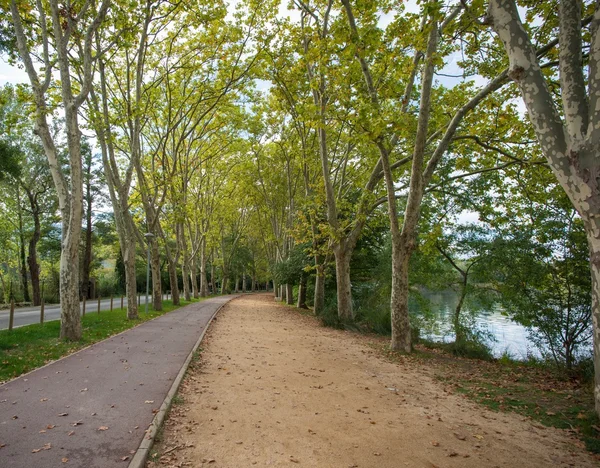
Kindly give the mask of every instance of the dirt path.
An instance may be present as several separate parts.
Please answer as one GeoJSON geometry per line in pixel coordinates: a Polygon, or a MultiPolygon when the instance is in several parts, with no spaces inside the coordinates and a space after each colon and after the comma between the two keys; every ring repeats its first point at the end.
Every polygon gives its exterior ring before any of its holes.
{"type": "Polygon", "coordinates": [[[347,467],[521,467],[597,466],[597,462],[561,431],[542,427],[511,413],[494,413],[446,390],[429,376],[429,371],[409,363],[402,364],[390,363],[374,354],[367,337],[321,327],[314,318],[300,315],[288,307],[275,303],[271,295],[241,297],[227,305],[212,325],[203,347],[202,357],[189,372],[180,392],[183,401],[174,406],[161,441],[153,452],[160,454],[147,466],[240,467],[264,466],[347,467]]]}

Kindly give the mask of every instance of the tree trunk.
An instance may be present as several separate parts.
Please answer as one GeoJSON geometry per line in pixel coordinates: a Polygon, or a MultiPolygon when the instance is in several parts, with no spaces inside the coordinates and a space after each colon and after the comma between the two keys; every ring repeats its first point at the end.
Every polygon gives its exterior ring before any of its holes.
{"type": "Polygon", "coordinates": [[[138,319],[137,289],[137,286],[135,264],[136,257],[135,256],[135,242],[130,242],[123,248],[122,246],[122,253],[126,276],[127,313],[127,317],[129,320],[138,319]]]}
{"type": "Polygon", "coordinates": [[[150,240],[151,265],[152,283],[152,297],[153,309],[156,311],[162,311],[162,288],[161,267],[159,247],[157,238],[154,235],[150,240]]]}
{"type": "Polygon", "coordinates": [[[217,293],[216,284],[216,278],[215,271],[214,260],[215,259],[211,260],[211,277],[210,281],[211,285],[211,294],[213,294],[213,295],[217,293]]]}
{"type": "Polygon", "coordinates": [[[246,279],[245,274],[243,274],[241,279],[242,283],[241,289],[243,293],[246,293],[246,279]]]}
{"type": "Polygon", "coordinates": [[[167,262],[171,292],[172,301],[173,305],[180,305],[180,299],[178,283],[177,272],[175,262],[171,255],[167,254],[167,262]]]}
{"type": "Polygon", "coordinates": [[[303,309],[307,309],[306,302],[306,294],[307,282],[307,278],[305,274],[302,274],[300,279],[298,295],[297,307],[303,309]]]}
{"type": "Polygon", "coordinates": [[[590,253],[590,266],[592,282],[592,314],[594,346],[595,383],[594,392],[596,413],[600,414],[600,167],[599,161],[600,99],[600,48],[597,6],[591,28],[592,35],[586,64],[583,68],[581,2],[563,1],[559,2],[559,76],[561,87],[562,113],[559,109],[540,66],[536,51],[527,32],[523,26],[514,0],[490,0],[488,7],[488,21],[502,41],[509,59],[509,75],[518,85],[532,125],[540,145],[550,167],[584,222],[590,253]]]}
{"type": "Polygon", "coordinates": [[[453,318],[455,333],[455,343],[463,342],[465,339],[464,327],[463,329],[460,318],[461,316],[461,312],[467,292],[467,276],[465,275],[461,284],[461,289],[460,293],[459,300],[455,309],[453,318]]]}
{"type": "Polygon", "coordinates": [[[318,316],[321,315],[324,309],[325,297],[325,267],[324,263],[319,262],[318,257],[315,261],[316,261],[315,289],[314,292],[314,314],[318,316]]]}
{"type": "Polygon", "coordinates": [[[228,285],[228,278],[224,271],[221,286],[221,295],[226,294],[228,285]]]}
{"type": "Polygon", "coordinates": [[[351,252],[349,252],[342,246],[338,245],[334,250],[336,269],[337,298],[338,306],[338,317],[343,320],[352,320],[354,317],[351,291],[350,266],[351,252]]]}
{"type": "MultiPolygon", "coordinates": [[[[78,94],[74,97],[71,79],[69,48],[69,37],[81,37],[78,31],[69,30],[69,35],[63,32],[58,2],[49,2],[52,15],[52,31],[56,40],[57,66],[60,73],[60,84],[69,161],[69,180],[66,178],[58,158],[58,153],[47,122],[47,106],[45,93],[50,82],[52,73],[49,61],[45,56],[46,67],[44,79],[40,80],[38,73],[33,64],[17,3],[13,0],[10,7],[17,47],[29,77],[36,106],[36,132],[41,138],[56,190],[62,221],[62,233],[60,274],[61,338],[71,340],[81,340],[81,326],[79,296],[79,254],[81,230],[83,197],[81,143],[81,134],[78,123],[78,111],[89,92],[93,77],[92,68],[91,43],[110,6],[110,2],[104,1],[86,33],[83,61],[83,79],[78,94]]],[[[50,41],[48,29],[44,26],[41,30],[41,39],[47,46],[50,41]]],[[[44,16],[43,8],[38,13],[44,16]]],[[[73,26],[76,22],[70,22],[68,26],[73,26]]]]}
{"type": "Polygon", "coordinates": [[[30,302],[30,299],[28,283],[27,266],[25,248],[25,242],[23,230],[23,225],[22,216],[19,193],[17,188],[18,213],[19,233],[19,264],[23,289],[24,302],[30,302]]]}
{"type": "Polygon", "coordinates": [[[86,156],[86,194],[85,198],[86,206],[86,229],[82,276],[81,285],[81,293],[83,298],[90,299],[90,289],[89,285],[90,281],[90,274],[92,258],[92,205],[91,168],[91,160],[87,160],[86,156]]]}
{"type": "Polygon", "coordinates": [[[236,295],[239,291],[239,277],[236,276],[234,281],[235,281],[234,293],[235,291],[236,295]]]}
{"type": "Polygon", "coordinates": [[[190,276],[189,261],[186,255],[184,253],[184,257],[182,267],[182,275],[183,287],[184,297],[186,301],[191,301],[190,280],[190,276]]]}
{"type": "MultiPolygon", "coordinates": [[[[206,267],[206,239],[204,236],[201,241],[200,262],[200,297],[206,297],[208,294],[207,280],[206,267]]],[[[214,279],[211,272],[211,281],[214,281],[214,279]]]]}
{"type": "Polygon", "coordinates": [[[192,258],[191,263],[190,279],[192,286],[192,291],[193,297],[197,299],[199,296],[198,282],[197,273],[197,255],[192,258]]]}
{"type": "Polygon", "coordinates": [[[257,290],[256,276],[253,275],[252,278],[251,291],[254,292],[257,290]]]}
{"type": "Polygon", "coordinates": [[[40,276],[40,267],[37,258],[37,244],[41,236],[41,230],[39,210],[36,206],[31,206],[32,210],[34,222],[34,231],[29,243],[27,261],[31,277],[33,297],[33,305],[37,306],[41,305],[40,276]]]}
{"type": "Polygon", "coordinates": [[[403,240],[394,250],[392,254],[392,290],[390,303],[391,305],[391,322],[392,328],[391,349],[406,352],[410,352],[412,348],[408,306],[409,288],[408,276],[410,257],[412,250],[411,246],[407,245],[407,241],[403,240]]]}
{"type": "Polygon", "coordinates": [[[294,304],[293,297],[293,285],[288,283],[287,285],[286,283],[286,302],[288,305],[292,305],[294,304]]]}
{"type": "Polygon", "coordinates": [[[592,311],[593,333],[594,358],[595,380],[594,394],[595,400],[595,408],[597,413],[600,414],[600,231],[599,220],[600,210],[596,205],[596,215],[591,222],[586,223],[586,228],[590,253],[590,264],[592,283],[592,311]]]}
{"type": "Polygon", "coordinates": [[[273,279],[273,288],[274,298],[277,302],[279,299],[279,288],[277,283],[275,279],[273,279]]]}

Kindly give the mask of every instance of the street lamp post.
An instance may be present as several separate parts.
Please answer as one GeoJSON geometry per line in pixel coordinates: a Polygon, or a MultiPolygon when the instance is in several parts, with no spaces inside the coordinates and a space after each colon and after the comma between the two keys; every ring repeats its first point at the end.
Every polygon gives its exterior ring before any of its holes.
{"type": "Polygon", "coordinates": [[[155,236],[151,233],[149,232],[144,235],[146,239],[147,245],[147,266],[146,289],[146,296],[145,313],[148,314],[149,291],[150,271],[150,242],[152,237],[154,237],[155,236]]]}

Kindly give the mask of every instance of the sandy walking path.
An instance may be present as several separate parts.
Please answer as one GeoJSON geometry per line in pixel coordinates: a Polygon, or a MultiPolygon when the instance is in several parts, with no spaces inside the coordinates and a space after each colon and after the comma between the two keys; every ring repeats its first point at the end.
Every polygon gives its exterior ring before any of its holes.
{"type": "Polygon", "coordinates": [[[165,427],[162,441],[153,451],[160,455],[147,466],[276,467],[411,467],[597,467],[597,462],[562,431],[542,427],[513,413],[495,413],[460,396],[446,392],[443,384],[430,378],[428,369],[410,362],[392,363],[378,357],[368,344],[368,337],[321,327],[315,318],[300,315],[290,308],[274,302],[271,295],[244,296],[231,302],[220,312],[203,343],[202,357],[190,370],[180,392],[183,402],[175,405],[165,427]]]}

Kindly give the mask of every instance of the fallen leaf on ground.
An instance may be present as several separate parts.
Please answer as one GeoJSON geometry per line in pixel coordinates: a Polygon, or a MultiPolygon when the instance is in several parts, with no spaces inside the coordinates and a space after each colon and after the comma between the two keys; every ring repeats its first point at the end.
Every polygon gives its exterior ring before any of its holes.
{"type": "Polygon", "coordinates": [[[154,403],[154,400],[147,400],[143,403],[147,404],[151,404],[154,403]]]}
{"type": "Polygon", "coordinates": [[[63,417],[68,415],[68,413],[59,413],[58,415],[59,417],[63,417]]]}
{"type": "Polygon", "coordinates": [[[440,445],[439,442],[435,441],[433,441],[431,442],[432,446],[437,447],[440,445]]]}
{"type": "Polygon", "coordinates": [[[122,457],[121,458],[122,461],[126,461],[131,457],[127,456],[124,456],[122,457]]]}
{"type": "Polygon", "coordinates": [[[68,436],[71,436],[75,434],[75,431],[71,430],[68,434],[68,436]]]}
{"type": "Polygon", "coordinates": [[[48,401],[48,398],[44,398],[40,399],[40,402],[43,402],[48,401]]]}
{"type": "Polygon", "coordinates": [[[33,449],[32,452],[33,453],[37,453],[43,450],[47,450],[51,449],[51,444],[49,443],[45,443],[43,447],[37,449],[33,449]]]}
{"type": "Polygon", "coordinates": [[[105,431],[109,429],[107,426],[101,426],[97,429],[100,431],[105,431]]]}
{"type": "Polygon", "coordinates": [[[64,457],[61,459],[62,463],[66,463],[70,460],[68,458],[64,457]]]}
{"type": "Polygon", "coordinates": [[[57,426],[55,425],[50,424],[45,428],[50,429],[52,429],[57,426]]]}
{"type": "Polygon", "coordinates": [[[71,424],[74,427],[80,425],[84,424],[83,423],[82,420],[78,420],[80,421],[76,421],[71,424]]]}

